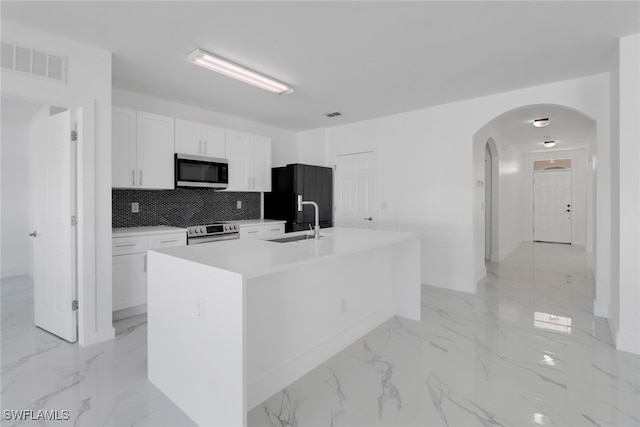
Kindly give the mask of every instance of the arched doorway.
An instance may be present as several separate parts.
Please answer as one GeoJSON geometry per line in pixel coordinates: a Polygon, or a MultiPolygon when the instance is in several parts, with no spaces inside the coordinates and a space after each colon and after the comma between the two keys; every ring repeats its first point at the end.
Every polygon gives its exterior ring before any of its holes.
{"type": "Polygon", "coordinates": [[[592,252],[595,232],[595,166],[596,124],[594,120],[581,112],[566,106],[550,104],[538,104],[515,108],[495,117],[477,131],[473,138],[475,165],[487,165],[476,171],[476,198],[478,205],[484,207],[483,216],[475,215],[473,224],[475,240],[474,255],[477,274],[479,279],[486,274],[485,261],[499,262],[524,241],[533,241],[533,179],[534,161],[562,158],[571,158],[575,166],[574,170],[578,184],[573,192],[574,203],[572,207],[574,215],[573,235],[578,237],[573,244],[584,245],[588,252],[592,252]],[[537,118],[549,118],[549,125],[545,127],[533,127],[533,121],[537,118]],[[543,142],[552,140],[556,143],[548,149],[543,142]]]}

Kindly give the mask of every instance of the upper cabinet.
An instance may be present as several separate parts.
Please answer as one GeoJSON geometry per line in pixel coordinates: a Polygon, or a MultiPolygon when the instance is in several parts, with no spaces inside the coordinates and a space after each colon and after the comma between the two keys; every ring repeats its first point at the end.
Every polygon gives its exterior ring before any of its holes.
{"type": "Polygon", "coordinates": [[[229,185],[226,191],[240,191],[271,192],[271,138],[247,133],[140,111],[114,106],[112,110],[112,187],[117,188],[158,189],[175,189],[174,172],[174,153],[197,155],[225,159],[229,161],[229,185]]]}
{"type": "Polygon", "coordinates": [[[174,149],[174,118],[118,107],[113,107],[112,114],[112,186],[118,188],[161,189],[174,189],[173,157],[174,149]]]}
{"type": "Polygon", "coordinates": [[[246,191],[267,192],[271,191],[271,138],[255,135],[233,130],[226,130],[226,155],[229,162],[229,186],[226,191],[246,191]]]}
{"type": "Polygon", "coordinates": [[[209,125],[177,119],[175,119],[175,152],[178,153],[196,155],[219,158],[226,158],[225,129],[209,125]]]}

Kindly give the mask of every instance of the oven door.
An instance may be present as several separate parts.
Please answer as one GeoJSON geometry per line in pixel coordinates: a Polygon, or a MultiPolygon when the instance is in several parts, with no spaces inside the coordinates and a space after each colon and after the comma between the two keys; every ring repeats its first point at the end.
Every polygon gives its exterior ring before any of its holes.
{"type": "Polygon", "coordinates": [[[229,176],[228,163],[227,159],[222,159],[200,156],[181,154],[175,154],[175,184],[176,188],[181,187],[211,188],[222,189],[227,188],[229,176]]]}
{"type": "Polygon", "coordinates": [[[224,234],[212,236],[194,237],[187,239],[187,244],[190,245],[206,243],[222,241],[229,240],[234,240],[239,239],[239,233],[227,233],[229,234],[224,234]]]}

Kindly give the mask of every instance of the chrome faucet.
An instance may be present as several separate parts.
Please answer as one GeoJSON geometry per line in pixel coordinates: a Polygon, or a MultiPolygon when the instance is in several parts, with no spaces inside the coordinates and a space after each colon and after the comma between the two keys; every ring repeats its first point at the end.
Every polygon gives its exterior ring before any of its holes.
{"type": "Polygon", "coordinates": [[[300,213],[303,209],[303,205],[313,205],[315,209],[315,219],[314,238],[319,240],[320,236],[319,215],[319,208],[317,203],[312,201],[302,201],[302,195],[297,195],[297,208],[300,213]]]}

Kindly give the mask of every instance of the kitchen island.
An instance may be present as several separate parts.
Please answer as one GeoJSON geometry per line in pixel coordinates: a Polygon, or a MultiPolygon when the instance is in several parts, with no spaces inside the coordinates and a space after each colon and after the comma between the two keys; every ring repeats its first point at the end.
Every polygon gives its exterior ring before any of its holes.
{"type": "MultiPolygon", "coordinates": [[[[248,411],[322,363],[394,315],[420,320],[420,243],[417,235],[377,230],[332,228],[322,230],[322,238],[281,243],[261,240],[236,240],[148,251],[148,374],[150,380],[200,426],[245,426],[248,411]]],[[[305,233],[287,233],[287,237],[305,233]]]]}

